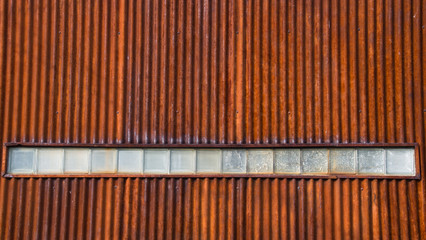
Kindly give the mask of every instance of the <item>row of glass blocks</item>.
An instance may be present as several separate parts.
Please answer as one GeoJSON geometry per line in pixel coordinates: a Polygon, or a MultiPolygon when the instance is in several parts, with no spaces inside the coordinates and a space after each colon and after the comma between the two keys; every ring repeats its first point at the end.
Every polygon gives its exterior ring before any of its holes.
{"type": "Polygon", "coordinates": [[[44,148],[9,148],[8,172],[14,174],[91,174],[110,173],[143,174],[204,174],[208,173],[239,174],[249,173],[272,174],[351,174],[374,175],[393,175],[410,176],[415,175],[414,148],[305,148],[301,149],[295,148],[267,149],[188,149],[184,148],[160,149],[96,148],[44,148]]]}

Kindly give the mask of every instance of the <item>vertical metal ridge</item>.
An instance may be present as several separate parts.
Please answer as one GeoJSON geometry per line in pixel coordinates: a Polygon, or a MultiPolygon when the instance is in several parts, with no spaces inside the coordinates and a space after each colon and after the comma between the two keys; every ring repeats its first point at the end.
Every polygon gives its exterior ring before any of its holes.
{"type": "Polygon", "coordinates": [[[174,216],[178,219],[182,219],[183,221],[173,221],[174,229],[173,227],[174,232],[173,233],[176,238],[182,238],[184,230],[184,219],[185,220],[184,216],[186,209],[185,211],[184,202],[185,184],[184,179],[181,178],[177,180],[176,185],[176,196],[175,201],[176,207],[175,214],[174,216]]]}
{"type": "Polygon", "coordinates": [[[351,191],[352,184],[351,180],[347,179],[343,180],[342,181],[342,202],[341,200],[342,205],[341,208],[342,214],[341,218],[346,220],[341,222],[342,228],[343,236],[352,236],[353,230],[355,224],[353,223],[352,216],[356,210],[355,210],[351,200],[355,199],[354,198],[351,191]]]}
{"type": "Polygon", "coordinates": [[[210,37],[211,39],[210,26],[211,25],[209,22],[210,16],[209,12],[210,2],[204,1],[200,1],[201,8],[200,13],[201,14],[200,19],[200,44],[199,42],[200,50],[199,52],[200,56],[199,91],[199,98],[201,103],[199,106],[200,110],[200,131],[200,143],[208,143],[209,135],[209,130],[208,126],[210,121],[208,113],[209,103],[209,80],[212,78],[209,74],[209,58],[211,54],[210,49],[210,37]]]}
{"type": "Polygon", "coordinates": [[[175,197],[173,193],[175,189],[177,187],[174,179],[168,179],[167,182],[167,197],[166,210],[166,214],[165,221],[166,219],[165,230],[165,237],[166,239],[170,239],[174,237],[175,229],[174,222],[175,224],[174,219],[176,219],[176,212],[179,208],[176,203],[175,197]]]}
{"type": "Polygon", "coordinates": [[[315,193],[315,180],[308,180],[306,186],[306,197],[307,195],[306,204],[306,220],[307,226],[306,228],[307,238],[315,238],[316,236],[315,226],[314,221],[315,223],[315,217],[314,213],[316,204],[315,193]]]}
{"type": "MultiPolygon", "coordinates": [[[[7,33],[9,32],[8,27],[8,2],[4,1],[0,6],[0,11],[1,15],[0,22],[0,32],[2,36],[0,43],[0,54],[1,52],[0,61],[0,67],[2,71],[0,85],[0,105],[0,123],[4,126],[6,124],[5,115],[7,115],[6,107],[7,103],[6,98],[7,92],[6,88],[7,86],[7,82],[5,79],[7,72],[7,63],[8,59],[7,54],[8,50],[4,47],[7,45],[8,41],[7,33]]],[[[5,219],[5,210],[4,206],[6,205],[6,192],[7,186],[5,181],[0,180],[0,207],[0,225],[0,237],[4,237],[6,220],[5,219]]],[[[4,129],[2,127],[0,131],[1,139],[5,139],[6,137],[4,129]]],[[[0,152],[3,157],[3,149],[1,149],[0,152]]],[[[2,167],[0,167],[0,170],[4,170],[2,167]]]]}
{"type": "Polygon", "coordinates": [[[156,222],[157,226],[156,225],[156,230],[154,233],[158,238],[163,239],[165,238],[166,228],[165,230],[166,217],[167,197],[166,190],[166,186],[165,181],[166,183],[167,179],[161,179],[158,183],[158,185],[155,196],[154,194],[152,198],[158,198],[158,203],[157,208],[158,214],[157,212],[158,218],[156,222]]]}
{"type": "MultiPolygon", "coordinates": [[[[199,238],[199,217],[200,219],[199,206],[200,200],[198,196],[199,188],[199,179],[188,179],[188,188],[187,190],[189,194],[186,195],[187,201],[189,202],[187,205],[189,208],[188,214],[189,212],[191,214],[186,217],[189,221],[186,226],[188,232],[185,236],[191,236],[191,238],[199,238]]],[[[224,210],[225,212],[227,208],[225,205],[225,207],[221,209],[226,209],[224,210]]]]}

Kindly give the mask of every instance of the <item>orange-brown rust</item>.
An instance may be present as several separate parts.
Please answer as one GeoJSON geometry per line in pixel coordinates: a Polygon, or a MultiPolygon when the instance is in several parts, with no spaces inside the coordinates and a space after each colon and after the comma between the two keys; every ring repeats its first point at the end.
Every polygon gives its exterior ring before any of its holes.
{"type": "MultiPolygon", "coordinates": [[[[381,238],[426,239],[425,150],[426,108],[426,55],[424,51],[426,44],[426,0],[368,0],[364,1],[276,0],[149,1],[135,0],[91,1],[66,0],[48,1],[0,1],[0,143],[89,144],[178,144],[201,146],[205,144],[259,144],[266,147],[275,144],[319,144],[418,143],[421,179],[380,179],[238,178],[141,178],[128,176],[115,178],[0,178],[0,239],[65,239],[153,239],[217,239],[221,238],[254,239],[276,238],[289,239],[376,239],[381,238]]],[[[7,156],[2,147],[0,156],[7,156]]]]}

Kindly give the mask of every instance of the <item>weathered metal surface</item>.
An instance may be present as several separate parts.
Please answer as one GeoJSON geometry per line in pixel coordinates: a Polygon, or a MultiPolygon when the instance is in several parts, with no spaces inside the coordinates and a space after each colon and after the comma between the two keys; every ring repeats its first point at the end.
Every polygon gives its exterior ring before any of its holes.
{"type": "Polygon", "coordinates": [[[311,179],[208,178],[204,179],[129,178],[39,179],[0,178],[0,239],[57,238],[117,239],[134,238],[211,238],[293,238],[355,238],[375,239],[380,238],[425,239],[425,152],[426,66],[425,48],[426,2],[422,0],[308,1],[249,0],[221,1],[10,1],[0,1],[0,125],[2,142],[121,144],[221,144],[332,143],[419,143],[421,159],[421,180],[311,179]]]}

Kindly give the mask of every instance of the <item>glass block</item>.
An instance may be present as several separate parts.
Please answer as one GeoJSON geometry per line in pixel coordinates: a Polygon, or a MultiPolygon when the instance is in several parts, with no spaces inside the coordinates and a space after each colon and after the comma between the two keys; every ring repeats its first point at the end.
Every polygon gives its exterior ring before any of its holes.
{"type": "Polygon", "coordinates": [[[366,148],[364,149],[359,149],[358,152],[358,163],[359,173],[364,174],[383,174],[385,169],[384,153],[383,149],[366,148]]]}
{"type": "Polygon", "coordinates": [[[226,173],[246,173],[246,165],[247,167],[246,158],[246,151],[244,150],[223,150],[223,172],[226,173]]]}
{"type": "Polygon", "coordinates": [[[386,162],[387,160],[386,168],[386,172],[389,174],[413,175],[414,175],[414,149],[407,149],[395,148],[393,149],[387,149],[386,152],[386,162]]]}
{"type": "Polygon", "coordinates": [[[181,150],[171,150],[171,172],[174,173],[195,173],[196,150],[189,150],[183,149],[181,150]]]}
{"type": "Polygon", "coordinates": [[[88,149],[65,149],[65,155],[64,172],[67,173],[88,173],[89,171],[90,150],[88,149]]]}
{"type": "Polygon", "coordinates": [[[35,153],[35,149],[23,148],[11,148],[9,151],[9,173],[33,173],[34,171],[35,153]]]}
{"type": "Polygon", "coordinates": [[[300,173],[300,149],[276,149],[275,151],[274,149],[275,168],[275,172],[278,173],[300,173]]]}
{"type": "Polygon", "coordinates": [[[330,169],[331,173],[350,173],[355,174],[357,170],[356,167],[356,150],[354,149],[346,149],[343,148],[339,149],[331,149],[330,152],[330,169]]]}
{"type": "Polygon", "coordinates": [[[117,150],[113,149],[92,149],[91,170],[92,173],[112,173],[116,172],[117,166],[117,150]]]}
{"type": "Polygon", "coordinates": [[[273,150],[248,150],[247,153],[247,164],[248,172],[253,173],[272,173],[273,171],[273,150]]]}
{"type": "Polygon", "coordinates": [[[197,173],[220,173],[221,171],[222,150],[213,150],[207,149],[205,150],[197,150],[197,173]]]}
{"type": "Polygon", "coordinates": [[[45,174],[62,173],[63,169],[64,150],[62,149],[46,149],[40,148],[38,151],[38,173],[45,174]]]}
{"type": "Polygon", "coordinates": [[[151,150],[145,150],[144,163],[144,172],[149,173],[162,173],[167,174],[169,171],[170,155],[170,151],[166,149],[153,149],[151,150]]]}
{"type": "Polygon", "coordinates": [[[303,149],[301,152],[302,172],[305,173],[328,173],[328,149],[303,149]]]}
{"type": "Polygon", "coordinates": [[[121,173],[142,173],[143,154],[143,150],[133,149],[127,149],[125,150],[119,150],[118,155],[118,172],[121,173]]]}

